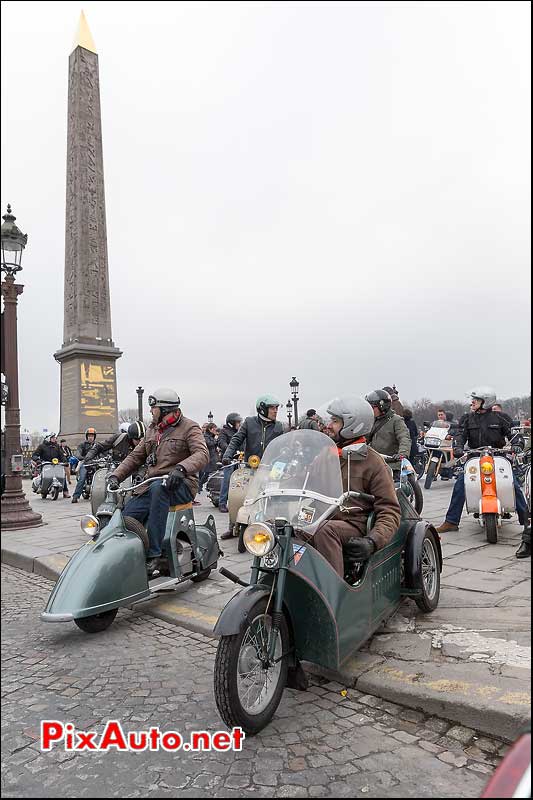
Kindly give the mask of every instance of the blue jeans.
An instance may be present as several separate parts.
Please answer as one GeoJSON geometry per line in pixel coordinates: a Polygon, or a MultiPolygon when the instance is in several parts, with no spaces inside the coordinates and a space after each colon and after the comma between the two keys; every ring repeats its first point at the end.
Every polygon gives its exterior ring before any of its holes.
{"type": "Polygon", "coordinates": [[[73,494],[73,498],[79,498],[81,496],[86,476],[86,467],[82,464],[79,471],[77,483],[73,494]]]}
{"type": "Polygon", "coordinates": [[[162,542],[164,538],[169,507],[173,505],[191,502],[193,498],[188,486],[182,481],[176,489],[169,493],[167,487],[163,485],[161,480],[151,484],[146,492],[129,500],[124,508],[123,516],[130,516],[146,525],[149,538],[149,549],[146,558],[153,558],[161,555],[162,542]]]}
{"type": "MultiPolygon", "coordinates": [[[[446,521],[455,525],[459,525],[465,501],[464,470],[458,475],[454,486],[450,503],[446,516],[446,521]]],[[[526,501],[520,485],[515,475],[513,480],[515,491],[516,509],[518,516],[519,522],[524,525],[527,523],[528,510],[526,501]]]]}
{"type": "Polygon", "coordinates": [[[234,467],[229,466],[224,469],[223,475],[224,475],[221,487],[219,502],[219,506],[227,506],[228,499],[229,487],[231,476],[233,472],[237,467],[237,465],[232,466],[234,467]]]}

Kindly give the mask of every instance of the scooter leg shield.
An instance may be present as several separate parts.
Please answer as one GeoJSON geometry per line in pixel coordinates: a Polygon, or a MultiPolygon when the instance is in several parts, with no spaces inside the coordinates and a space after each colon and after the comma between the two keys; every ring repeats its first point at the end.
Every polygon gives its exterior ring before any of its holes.
{"type": "Polygon", "coordinates": [[[70,560],[62,572],[49,598],[41,619],[47,622],[86,617],[122,606],[126,606],[150,596],[146,571],[144,547],[139,537],[125,529],[121,512],[117,510],[108,524],[96,539],[89,539],[70,560]]]}

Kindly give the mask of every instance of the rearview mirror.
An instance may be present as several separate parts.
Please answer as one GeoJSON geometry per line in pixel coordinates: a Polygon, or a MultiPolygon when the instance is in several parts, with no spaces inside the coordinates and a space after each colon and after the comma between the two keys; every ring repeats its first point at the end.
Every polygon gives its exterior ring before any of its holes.
{"type": "Polygon", "coordinates": [[[359,443],[346,446],[341,450],[343,459],[363,460],[367,457],[368,451],[368,445],[365,443],[359,443]]]}

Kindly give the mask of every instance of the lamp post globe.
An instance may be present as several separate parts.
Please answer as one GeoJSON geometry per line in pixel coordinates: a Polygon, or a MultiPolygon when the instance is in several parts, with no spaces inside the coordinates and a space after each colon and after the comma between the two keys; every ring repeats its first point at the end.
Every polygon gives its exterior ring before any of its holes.
{"type": "Polygon", "coordinates": [[[2,275],[1,292],[3,300],[2,321],[2,358],[1,371],[5,376],[2,387],[2,403],[5,407],[5,422],[3,439],[5,443],[5,488],[1,496],[2,530],[9,530],[30,528],[43,524],[41,515],[33,512],[22,489],[22,458],[20,432],[20,416],[18,379],[17,312],[18,297],[23,291],[23,285],[15,283],[15,275],[22,270],[21,261],[28,237],[15,224],[16,219],[8,204],[7,213],[1,218],[5,221],[0,228],[1,248],[1,262],[0,266],[2,275]]]}

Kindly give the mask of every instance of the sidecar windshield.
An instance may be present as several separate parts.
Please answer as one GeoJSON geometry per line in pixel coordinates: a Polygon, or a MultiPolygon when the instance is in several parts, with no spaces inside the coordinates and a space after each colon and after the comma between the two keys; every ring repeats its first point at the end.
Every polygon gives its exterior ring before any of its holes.
{"type": "Polygon", "coordinates": [[[277,517],[285,519],[296,528],[313,533],[324,514],[335,504],[343,492],[339,453],[336,444],[324,434],[313,430],[298,430],[282,435],[271,442],[266,449],[260,464],[250,482],[244,504],[249,511],[250,522],[272,520],[277,517]]]}

